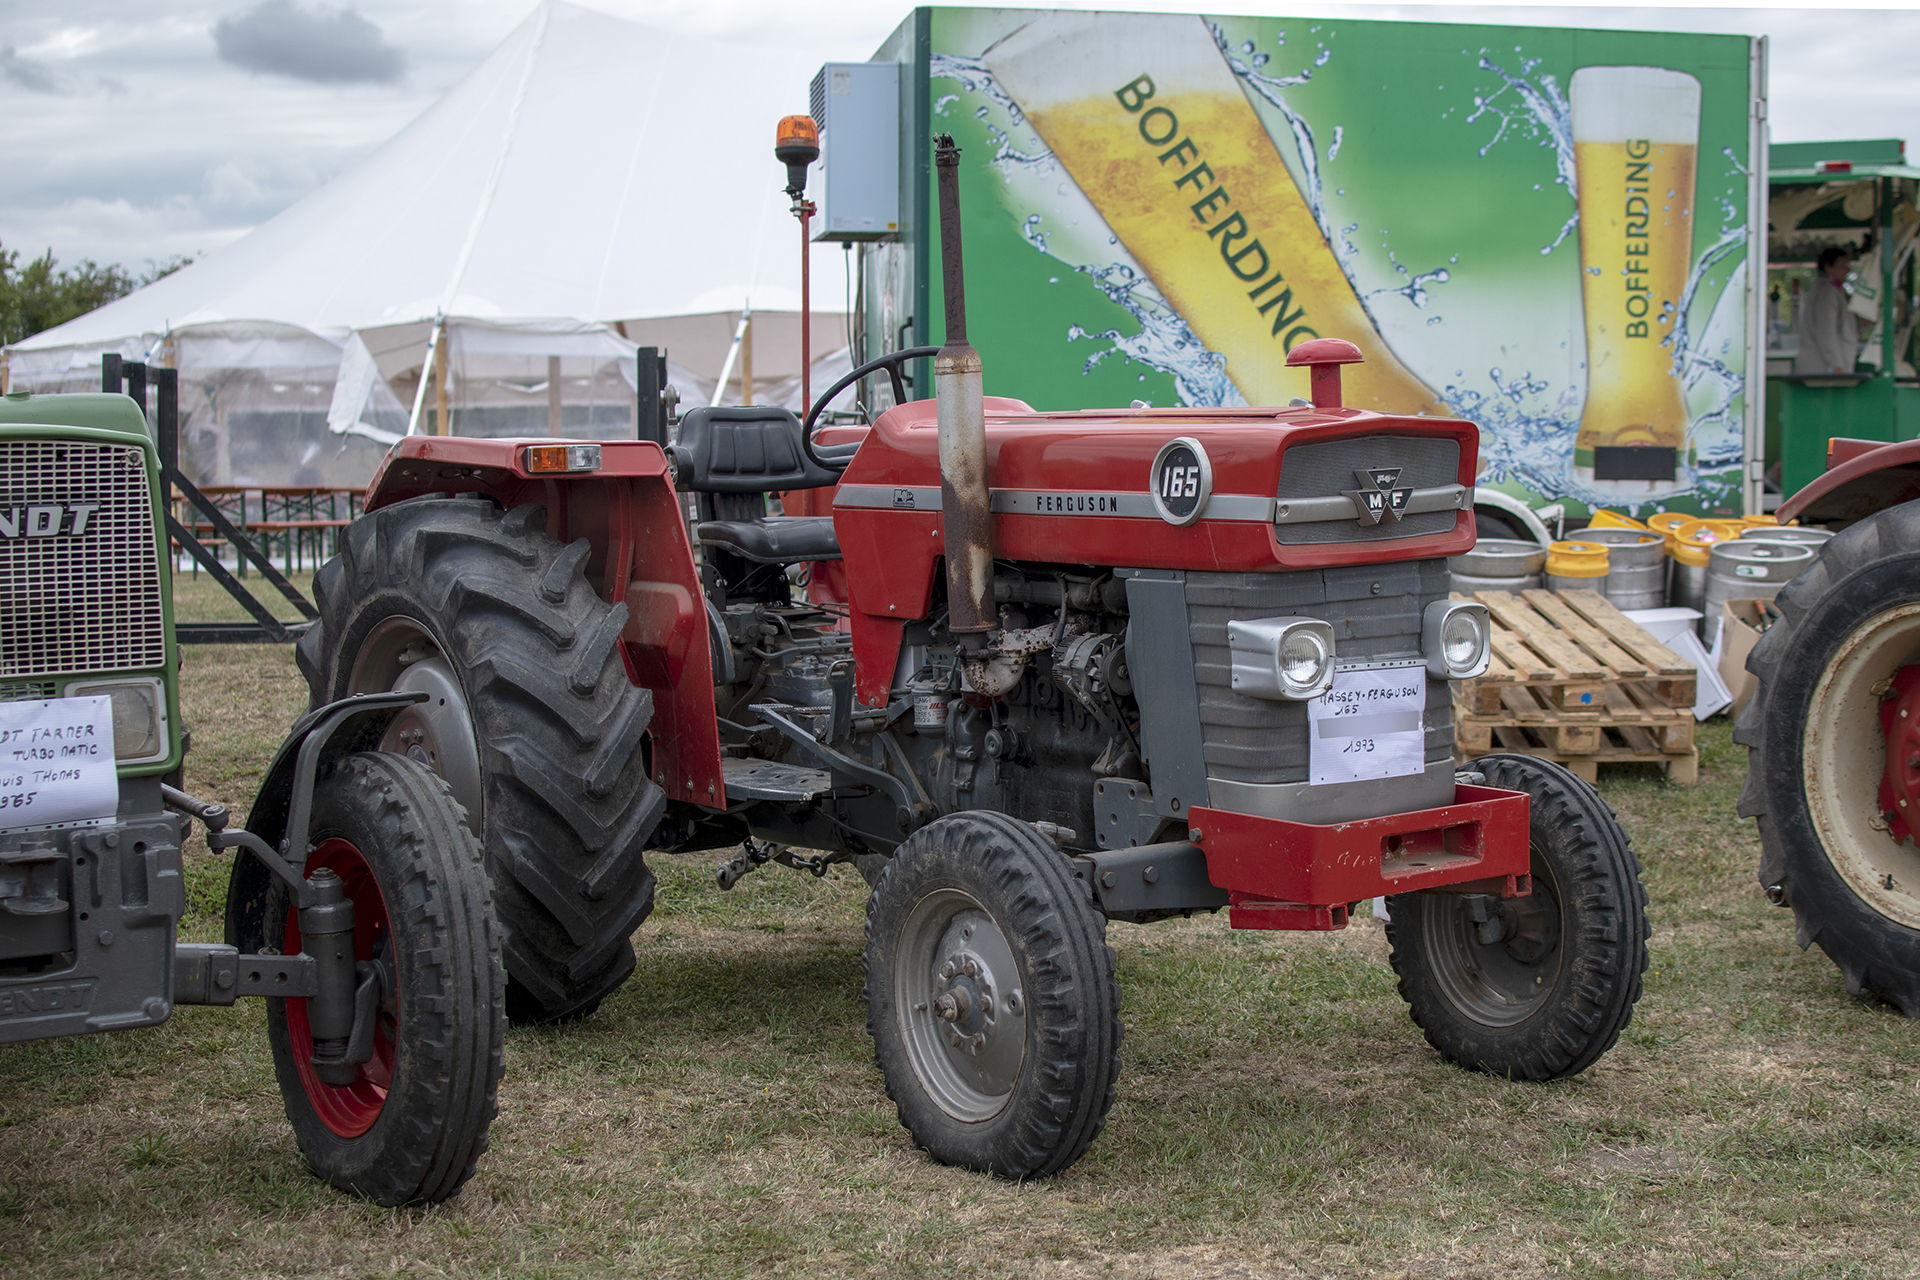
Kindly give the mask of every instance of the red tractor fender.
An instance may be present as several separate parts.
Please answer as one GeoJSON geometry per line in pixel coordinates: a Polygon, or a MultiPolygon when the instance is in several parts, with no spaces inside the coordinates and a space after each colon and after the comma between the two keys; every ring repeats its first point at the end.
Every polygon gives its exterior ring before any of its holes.
{"type": "Polygon", "coordinates": [[[1795,519],[1850,523],[1904,502],[1920,498],[1920,440],[1891,443],[1836,437],[1828,442],[1827,471],[1782,503],[1776,514],[1782,522],[1795,519]]]}
{"type": "Polygon", "coordinates": [[[647,441],[598,441],[602,465],[590,472],[535,474],[526,467],[528,448],[581,441],[411,436],[390,450],[365,492],[366,511],[430,494],[481,493],[508,509],[530,501],[546,506],[548,534],[564,543],[586,538],[592,547],[584,573],[607,602],[627,604],[630,616],[621,641],[629,679],[653,693],[652,774],[669,796],[717,809],[725,806],[706,607],[669,463],[660,445],[647,441]]]}

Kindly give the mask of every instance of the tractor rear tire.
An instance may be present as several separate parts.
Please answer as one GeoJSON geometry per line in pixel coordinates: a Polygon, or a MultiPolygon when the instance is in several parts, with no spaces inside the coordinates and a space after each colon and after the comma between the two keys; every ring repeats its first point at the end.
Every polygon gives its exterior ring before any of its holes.
{"type": "Polygon", "coordinates": [[[867,906],[864,994],[876,1060],[901,1121],[916,1142],[940,1162],[1017,1180],[1054,1174],[1077,1162],[1099,1133],[1114,1099],[1122,1031],[1114,953],[1105,943],[1104,921],[1054,845],[1030,825],[999,813],[976,811],[947,816],[916,832],[887,862],[867,906]]]}
{"type": "MultiPolygon", "coordinates": [[[[323,1084],[311,1063],[314,1047],[304,998],[271,999],[266,1016],[275,1070],[296,1140],[314,1171],[337,1187],[386,1206],[447,1200],[469,1179],[486,1144],[503,1070],[504,986],[500,941],[481,853],[445,783],[416,762],[392,754],[365,752],[346,757],[315,789],[308,872],[329,868],[342,878],[355,909],[355,960],[384,967],[388,978],[372,1032],[371,1055],[352,1084],[323,1084]]],[[[282,887],[268,907],[267,934],[292,955],[302,949],[290,894],[282,887]]]]}
{"type": "Polygon", "coordinates": [[[1771,901],[1793,909],[1801,948],[1817,943],[1839,967],[1850,995],[1873,992],[1912,1017],[1920,1017],[1920,850],[1890,833],[1878,794],[1886,769],[1887,734],[1880,721],[1881,682],[1920,660],[1920,502],[1908,502],[1856,523],[1825,543],[1817,560],[1781,590],[1775,602],[1781,616],[1759,639],[1746,663],[1759,685],[1735,726],[1734,740],[1751,748],[1739,814],[1758,819],[1762,850],[1759,878],[1771,901]]]}
{"type": "Polygon", "coordinates": [[[530,504],[507,511],[486,499],[429,497],[396,504],[361,517],[347,531],[340,554],[318,572],[314,585],[320,618],[299,643],[296,655],[316,706],[350,695],[397,688],[425,690],[431,699],[397,717],[379,749],[411,756],[446,779],[482,843],[504,934],[508,1013],[518,1023],[585,1017],[636,965],[630,937],[653,907],[655,881],[642,856],[664,810],[665,796],[647,775],[641,742],[653,716],[652,694],[630,682],[617,642],[629,614],[624,603],[607,604],[586,581],[587,539],[564,545],[545,535],[545,508],[530,504]]]}
{"type": "Polygon", "coordinates": [[[1430,1044],[1452,1063],[1510,1079],[1541,1081],[1570,1077],[1588,1068],[1612,1047],[1630,1019],[1648,962],[1646,900],[1636,857],[1611,810],[1592,788],[1558,765],[1532,756],[1496,754],[1472,762],[1489,785],[1529,794],[1532,895],[1504,900],[1481,896],[1477,905],[1499,923],[1497,938],[1482,940],[1491,927],[1476,922],[1469,895],[1416,893],[1390,897],[1387,935],[1401,994],[1430,1044]]]}

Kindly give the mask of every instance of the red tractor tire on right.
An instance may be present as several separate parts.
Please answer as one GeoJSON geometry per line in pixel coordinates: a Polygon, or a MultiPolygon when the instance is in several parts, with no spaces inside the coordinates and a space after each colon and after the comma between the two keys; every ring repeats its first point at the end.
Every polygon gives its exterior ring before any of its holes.
{"type": "Polygon", "coordinates": [[[1825,543],[1816,562],[1782,589],[1774,602],[1781,616],[1756,643],[1746,666],[1758,679],[1758,689],[1738,719],[1733,740],[1750,748],[1748,775],[1738,804],[1741,816],[1758,818],[1762,849],[1759,877],[1771,901],[1793,908],[1801,948],[1818,943],[1841,969],[1849,994],[1872,991],[1912,1017],[1920,1017],[1920,852],[1911,838],[1896,840],[1880,798],[1888,741],[1879,712],[1897,671],[1920,662],[1920,502],[1908,502],[1856,523],[1825,543]]]}

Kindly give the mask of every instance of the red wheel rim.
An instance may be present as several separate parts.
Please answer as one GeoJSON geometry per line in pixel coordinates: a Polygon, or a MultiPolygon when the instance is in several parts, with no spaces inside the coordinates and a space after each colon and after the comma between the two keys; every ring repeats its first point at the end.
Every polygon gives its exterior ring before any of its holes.
{"type": "MultiPolygon", "coordinates": [[[[371,1059],[359,1067],[359,1079],[347,1086],[331,1086],[318,1079],[311,1062],[313,1047],[305,998],[287,998],[284,1011],[290,1047],[301,1082],[314,1111],[331,1132],[343,1138],[357,1138],[376,1122],[387,1098],[395,1064],[396,994],[393,1010],[382,1009],[377,1018],[371,1059]]],[[[379,944],[392,938],[388,912],[376,878],[361,852],[346,839],[332,838],[322,843],[306,862],[307,875],[323,867],[332,871],[344,881],[346,895],[354,904],[354,955],[357,962],[372,959],[379,944]]],[[[285,954],[296,955],[302,947],[296,911],[288,911],[285,954]]]]}

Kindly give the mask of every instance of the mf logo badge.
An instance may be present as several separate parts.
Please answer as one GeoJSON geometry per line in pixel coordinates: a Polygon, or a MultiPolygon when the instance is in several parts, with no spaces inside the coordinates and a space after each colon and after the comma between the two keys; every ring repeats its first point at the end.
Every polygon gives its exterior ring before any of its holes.
{"type": "Polygon", "coordinates": [[[915,492],[910,488],[894,488],[892,503],[895,508],[914,509],[917,505],[915,492]]]}
{"type": "Polygon", "coordinates": [[[1211,493],[1212,477],[1210,461],[1201,443],[1193,438],[1175,438],[1161,447],[1151,467],[1151,496],[1156,511],[1164,520],[1176,526],[1189,526],[1201,517],[1211,493]]]}
{"type": "Polygon", "coordinates": [[[1412,487],[1398,487],[1397,482],[1402,472],[1402,467],[1355,469],[1354,474],[1360,488],[1344,492],[1353,502],[1358,513],[1358,523],[1365,526],[1396,522],[1402,518],[1413,491],[1412,487]]]}
{"type": "Polygon", "coordinates": [[[54,504],[0,507],[0,539],[35,538],[48,538],[66,534],[70,536],[85,536],[93,513],[99,509],[99,503],[76,503],[63,505],[54,504]]]}

